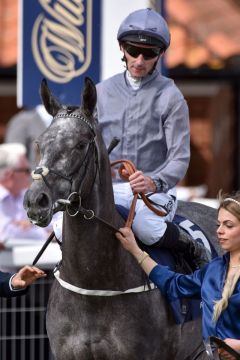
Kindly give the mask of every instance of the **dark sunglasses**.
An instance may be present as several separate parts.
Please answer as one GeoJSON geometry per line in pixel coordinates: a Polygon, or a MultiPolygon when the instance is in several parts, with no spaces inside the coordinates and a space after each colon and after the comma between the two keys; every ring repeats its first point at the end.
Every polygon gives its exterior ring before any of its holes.
{"type": "Polygon", "coordinates": [[[149,60],[154,58],[160,55],[163,51],[163,49],[161,48],[146,48],[138,47],[128,44],[124,44],[124,48],[129,55],[135,58],[137,58],[141,53],[144,59],[145,60],[149,60]]]}
{"type": "Polygon", "coordinates": [[[23,172],[27,174],[30,174],[31,173],[31,169],[29,168],[15,168],[14,171],[17,172],[23,172]]]}

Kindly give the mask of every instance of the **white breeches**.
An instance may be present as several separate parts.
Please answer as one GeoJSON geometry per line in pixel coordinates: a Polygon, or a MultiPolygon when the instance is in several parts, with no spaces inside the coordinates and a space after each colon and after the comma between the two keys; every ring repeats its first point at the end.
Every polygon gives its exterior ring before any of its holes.
{"type": "MultiPolygon", "coordinates": [[[[152,212],[145,204],[142,199],[137,200],[135,215],[132,228],[134,232],[140,241],[147,245],[151,245],[158,241],[164,234],[167,226],[165,222],[168,221],[172,221],[176,211],[177,206],[176,193],[176,189],[174,188],[165,193],[155,193],[150,196],[150,199],[156,203],[161,206],[167,207],[169,209],[169,213],[165,217],[161,217],[152,212]]],[[[133,197],[132,191],[129,183],[114,183],[113,186],[115,203],[123,206],[128,209],[130,209],[133,197]]],[[[163,210],[165,209],[160,207],[158,208],[163,210]]]]}

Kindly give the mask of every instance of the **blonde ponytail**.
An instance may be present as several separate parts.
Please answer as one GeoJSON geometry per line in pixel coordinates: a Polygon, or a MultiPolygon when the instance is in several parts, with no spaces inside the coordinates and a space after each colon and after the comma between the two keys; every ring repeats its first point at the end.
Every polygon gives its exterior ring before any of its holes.
{"type": "Polygon", "coordinates": [[[217,301],[214,301],[214,304],[213,321],[216,322],[220,316],[222,312],[226,309],[228,305],[228,301],[231,296],[232,295],[235,288],[237,282],[240,276],[240,267],[239,267],[232,277],[226,280],[223,290],[221,299],[217,301]]]}

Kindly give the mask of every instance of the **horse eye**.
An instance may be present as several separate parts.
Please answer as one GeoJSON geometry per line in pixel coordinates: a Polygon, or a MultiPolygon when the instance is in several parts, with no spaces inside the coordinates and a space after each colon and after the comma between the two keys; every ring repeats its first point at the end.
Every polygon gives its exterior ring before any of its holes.
{"type": "Polygon", "coordinates": [[[84,150],[86,145],[87,144],[82,143],[78,143],[80,144],[76,144],[78,145],[74,148],[77,150],[84,150]]]}

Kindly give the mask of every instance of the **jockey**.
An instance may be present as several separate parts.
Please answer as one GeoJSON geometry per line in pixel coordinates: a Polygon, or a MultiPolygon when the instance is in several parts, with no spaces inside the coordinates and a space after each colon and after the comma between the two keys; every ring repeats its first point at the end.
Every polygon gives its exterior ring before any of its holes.
{"type": "Polygon", "coordinates": [[[161,210],[165,211],[166,215],[161,217],[153,213],[144,203],[141,199],[137,200],[135,217],[133,223],[133,231],[141,241],[147,245],[173,248],[182,252],[190,252],[192,258],[196,258],[196,266],[200,267],[209,261],[204,248],[172,222],[177,206],[176,191],[175,186],[184,176],[188,167],[190,155],[190,137],[188,107],[182,94],[171,79],[161,75],[157,66],[160,59],[170,45],[170,35],[168,26],[162,16],[150,8],[135,11],[127,16],[120,25],[117,36],[126,70],[102,82],[97,85],[97,110],[96,114],[106,145],[115,135],[121,139],[120,145],[111,152],[111,160],[126,159],[130,160],[135,164],[137,171],[129,176],[129,182],[123,182],[115,177],[113,184],[115,203],[123,206],[129,209],[133,198],[133,194],[141,192],[145,194],[152,203],[161,210]]]}

